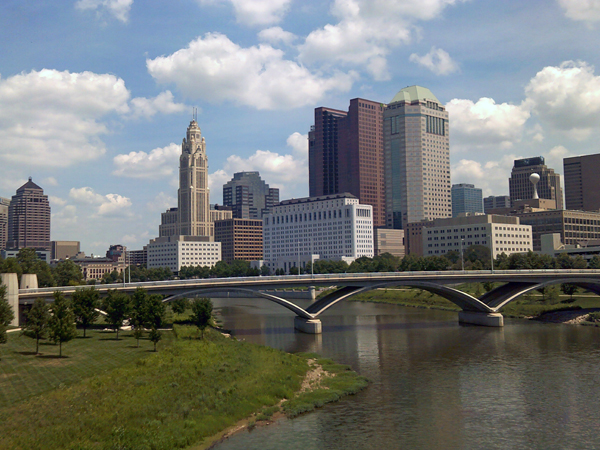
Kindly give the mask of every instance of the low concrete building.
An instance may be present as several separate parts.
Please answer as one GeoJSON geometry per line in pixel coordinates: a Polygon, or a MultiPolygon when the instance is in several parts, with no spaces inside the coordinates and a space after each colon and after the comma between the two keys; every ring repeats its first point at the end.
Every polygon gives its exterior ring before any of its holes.
{"type": "Polygon", "coordinates": [[[374,251],[375,257],[384,253],[389,253],[400,258],[405,257],[405,249],[404,230],[400,229],[391,229],[379,228],[374,231],[374,251]]]}
{"type": "Polygon", "coordinates": [[[570,256],[582,256],[584,259],[589,260],[596,256],[600,256],[600,240],[579,241],[577,244],[563,244],[560,233],[552,233],[550,234],[545,234],[541,236],[541,253],[547,255],[555,257],[561,254],[567,254],[570,256]]]}
{"type": "Polygon", "coordinates": [[[98,281],[102,279],[105,274],[115,271],[121,274],[126,267],[124,261],[120,261],[105,257],[83,257],[72,259],[73,262],[80,267],[84,281],[96,280],[98,281]]]}
{"type": "Polygon", "coordinates": [[[64,260],[70,258],[75,258],[80,252],[80,241],[51,241],[51,260],[64,260]]]}
{"type": "Polygon", "coordinates": [[[427,220],[423,220],[418,222],[408,223],[406,226],[404,240],[405,238],[406,254],[418,256],[423,256],[423,229],[428,228],[433,226],[433,221],[427,220]]]}
{"type": "Polygon", "coordinates": [[[533,250],[531,226],[520,224],[518,217],[490,215],[466,215],[460,217],[448,219],[434,219],[432,227],[423,230],[423,242],[424,256],[440,256],[449,251],[462,251],[472,245],[483,245],[491,249],[494,258],[503,253],[507,255],[514,253],[524,253],[533,250]]]}
{"type": "Polygon", "coordinates": [[[210,237],[206,236],[185,236],[175,236],[161,237],[151,240],[147,246],[148,264],[148,268],[158,268],[167,267],[176,273],[184,266],[206,266],[211,267],[221,260],[221,243],[212,241],[210,237]]]}

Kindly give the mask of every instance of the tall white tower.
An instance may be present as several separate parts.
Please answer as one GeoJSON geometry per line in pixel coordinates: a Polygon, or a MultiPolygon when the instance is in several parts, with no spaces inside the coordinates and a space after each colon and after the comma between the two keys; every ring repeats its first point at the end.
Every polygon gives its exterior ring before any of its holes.
{"type": "Polygon", "coordinates": [[[214,235],[214,224],[210,219],[210,205],[208,183],[208,163],[205,140],[201,135],[201,131],[196,120],[192,120],[187,129],[187,134],[182,143],[182,153],[180,157],[178,203],[178,219],[179,235],[207,236],[213,239],[214,235]]]}
{"type": "Polygon", "coordinates": [[[540,179],[540,175],[536,173],[532,173],[529,178],[530,181],[533,185],[533,199],[539,199],[539,198],[537,187],[538,182],[539,184],[540,179]]]}

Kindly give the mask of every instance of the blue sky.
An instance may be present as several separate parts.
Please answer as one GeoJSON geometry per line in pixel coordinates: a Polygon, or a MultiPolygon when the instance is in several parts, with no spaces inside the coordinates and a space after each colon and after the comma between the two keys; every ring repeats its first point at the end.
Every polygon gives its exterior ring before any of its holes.
{"type": "Polygon", "coordinates": [[[176,204],[178,154],[194,106],[199,109],[198,121],[207,143],[212,202],[221,203],[222,185],[237,171],[257,169],[268,184],[281,188],[281,198],[308,196],[306,135],[313,120],[313,108],[322,106],[346,109],[351,98],[361,97],[386,103],[404,86],[417,84],[429,87],[450,112],[452,183],[470,182],[484,189],[484,195],[508,195],[508,178],[513,158],[540,155],[561,174],[563,157],[600,152],[600,76],[595,69],[599,64],[600,0],[468,0],[171,0],[62,0],[57,2],[4,0],[0,5],[0,196],[9,197],[31,176],[52,199],[52,240],[80,240],[85,253],[103,254],[109,244],[121,243],[135,250],[157,235],[160,212],[176,204]]]}

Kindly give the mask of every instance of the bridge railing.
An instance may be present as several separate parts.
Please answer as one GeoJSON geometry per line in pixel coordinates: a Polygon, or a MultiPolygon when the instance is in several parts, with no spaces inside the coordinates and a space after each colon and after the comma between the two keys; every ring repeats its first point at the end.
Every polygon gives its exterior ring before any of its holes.
{"type": "MultiPolygon", "coordinates": [[[[509,275],[557,275],[580,274],[600,275],[600,269],[526,269],[524,270],[508,270],[446,271],[379,272],[359,273],[314,274],[271,276],[237,277],[157,281],[93,285],[98,289],[104,291],[109,289],[134,290],[139,287],[144,288],[168,288],[203,287],[235,285],[273,285],[291,283],[296,285],[303,284],[310,285],[314,283],[322,284],[330,280],[379,280],[413,278],[417,277],[430,279],[443,278],[447,279],[458,278],[466,279],[473,278],[486,278],[491,275],[493,279],[509,275]]],[[[45,294],[57,291],[72,292],[77,289],[93,287],[90,285],[56,287],[19,290],[20,294],[45,294]]]]}

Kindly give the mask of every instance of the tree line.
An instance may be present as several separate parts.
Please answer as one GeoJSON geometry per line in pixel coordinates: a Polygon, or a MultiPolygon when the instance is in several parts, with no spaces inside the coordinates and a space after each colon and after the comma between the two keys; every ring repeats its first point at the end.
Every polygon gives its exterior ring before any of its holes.
{"type": "MultiPolygon", "coordinates": [[[[93,287],[85,289],[77,289],[69,299],[58,291],[53,294],[53,303],[48,303],[42,298],[36,299],[29,311],[25,313],[25,324],[22,328],[22,334],[35,340],[36,346],[35,354],[39,354],[39,340],[48,338],[54,343],[59,345],[59,357],[62,357],[62,344],[77,337],[77,324],[83,329],[83,338],[85,338],[87,329],[97,322],[101,314],[107,327],[116,332],[116,340],[119,340],[119,332],[126,323],[130,326],[139,348],[139,341],[147,332],[149,340],[153,343],[155,352],[158,343],[162,338],[161,328],[165,327],[166,305],[163,301],[163,295],[151,294],[139,287],[131,296],[116,290],[109,290],[105,298],[101,300],[98,291],[93,287]]],[[[204,330],[210,323],[212,312],[212,303],[207,298],[197,298],[191,302],[187,299],[177,299],[172,306],[172,311],[181,314],[191,307],[190,322],[198,327],[204,338],[204,330]]],[[[0,284],[0,343],[7,343],[7,327],[14,318],[14,314],[6,298],[6,287],[0,284]]]]}
{"type": "MultiPolygon", "coordinates": [[[[343,261],[317,260],[313,264],[309,263],[303,268],[292,267],[287,274],[312,273],[316,274],[419,271],[469,270],[490,270],[492,263],[488,246],[472,245],[464,250],[462,258],[458,251],[450,251],[441,256],[431,256],[423,257],[410,254],[402,258],[386,253],[373,257],[362,257],[349,264],[343,261]]],[[[37,273],[39,287],[74,286],[84,284],[80,268],[71,260],[61,261],[54,269],[38,258],[33,249],[21,249],[17,257],[0,260],[0,273],[16,273],[19,277],[24,273],[37,273]]],[[[529,251],[528,253],[500,254],[493,260],[493,267],[498,270],[557,269],[580,269],[591,268],[600,269],[600,256],[596,255],[588,261],[578,255],[574,257],[564,254],[554,257],[529,251]]],[[[182,279],[262,276],[286,274],[282,268],[272,273],[266,265],[259,269],[251,266],[249,261],[237,260],[230,263],[219,261],[213,266],[183,266],[176,277],[182,279]]],[[[176,278],[168,267],[149,269],[143,266],[131,266],[122,273],[115,271],[105,274],[100,282],[104,284],[123,283],[123,277],[132,282],[159,281],[176,278]]],[[[96,284],[95,279],[88,284],[96,284]]]]}

